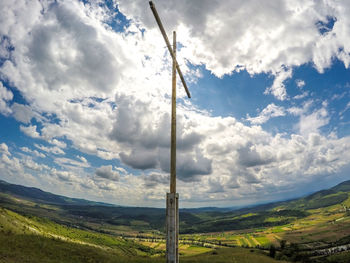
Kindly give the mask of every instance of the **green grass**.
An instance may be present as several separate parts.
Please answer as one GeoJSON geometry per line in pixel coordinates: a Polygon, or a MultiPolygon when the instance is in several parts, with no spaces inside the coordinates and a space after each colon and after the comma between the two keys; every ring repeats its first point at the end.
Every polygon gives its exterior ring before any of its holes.
{"type": "Polygon", "coordinates": [[[122,251],[118,252],[112,249],[105,249],[64,241],[63,240],[36,235],[17,235],[0,232],[0,257],[0,262],[9,263],[13,262],[24,263],[28,262],[64,263],[69,262],[80,263],[89,263],[130,262],[130,258],[134,262],[161,262],[161,259],[146,257],[141,257],[134,255],[128,255],[128,251],[122,251]]]}
{"type": "MultiPolygon", "coordinates": [[[[37,262],[163,262],[165,250],[164,235],[164,215],[161,210],[141,208],[133,209],[118,207],[108,207],[97,205],[60,205],[48,204],[26,200],[8,194],[0,193],[0,205],[6,209],[0,208],[0,262],[27,262],[20,256],[18,248],[24,243],[32,243],[37,245],[31,249],[39,248],[43,250],[38,252],[37,262]],[[47,258],[57,250],[60,260],[47,258]],[[71,261],[67,255],[73,253],[77,258],[71,261]]],[[[179,239],[187,239],[187,244],[180,245],[181,261],[188,262],[246,262],[239,255],[242,248],[214,249],[223,245],[253,247],[257,245],[268,248],[271,243],[278,247],[280,240],[284,239],[289,244],[294,243],[311,248],[328,245],[350,236],[350,212],[345,212],[343,205],[350,206],[349,193],[330,191],[326,190],[308,197],[273,207],[248,209],[240,211],[218,212],[180,213],[180,230],[188,234],[181,234],[179,239]],[[207,249],[203,246],[212,246],[207,249]]],[[[244,255],[265,256],[251,249],[242,249],[244,255]]],[[[34,252],[33,257],[31,262],[36,262],[34,252]]],[[[23,249],[24,253],[32,253],[23,249]]]]}
{"type": "Polygon", "coordinates": [[[342,205],[343,204],[348,207],[350,207],[350,194],[348,194],[348,198],[344,201],[343,201],[342,205]]]}
{"type": "Polygon", "coordinates": [[[3,235],[8,235],[9,237],[16,236],[37,236],[49,240],[53,239],[81,245],[87,245],[91,247],[95,247],[107,250],[112,250],[116,253],[133,256],[136,255],[148,255],[161,254],[163,251],[158,251],[149,247],[141,245],[130,240],[126,240],[122,238],[90,231],[78,229],[57,224],[47,219],[32,217],[28,218],[6,209],[0,209],[0,230],[3,235]]]}
{"type": "MultiPolygon", "coordinates": [[[[39,262],[54,263],[110,263],[115,262],[122,263],[161,262],[165,261],[164,257],[152,257],[128,256],[118,253],[113,250],[103,249],[74,243],[70,243],[62,240],[35,235],[21,235],[5,234],[1,232],[0,235],[0,263],[35,263],[39,262]]],[[[180,257],[180,262],[222,263],[229,262],[250,263],[254,262],[265,263],[273,263],[278,262],[282,263],[285,261],[277,261],[264,255],[260,251],[238,248],[225,248],[193,256],[188,256],[180,257]]],[[[197,250],[194,246],[192,249],[197,250]]]]}
{"type": "Polygon", "coordinates": [[[270,243],[269,239],[265,236],[258,236],[254,238],[259,242],[261,246],[266,247],[269,245],[270,245],[270,243]]]}
{"type": "Polygon", "coordinates": [[[323,262],[332,263],[349,263],[350,261],[350,253],[348,250],[347,252],[343,252],[338,254],[329,256],[325,258],[323,262]]]}
{"type": "MultiPolygon", "coordinates": [[[[164,252],[132,241],[112,236],[91,231],[82,230],[60,225],[47,219],[23,216],[6,209],[0,208],[0,263],[29,263],[33,262],[60,263],[103,263],[116,262],[120,263],[143,262],[156,263],[165,261],[164,252]]],[[[212,263],[219,262],[223,263],[228,262],[250,262],[269,263],[278,262],[263,254],[259,251],[240,248],[228,248],[216,249],[206,248],[194,245],[181,246],[181,262],[195,262],[212,263]]]]}
{"type": "Polygon", "coordinates": [[[195,256],[180,258],[181,262],[216,263],[232,262],[241,263],[253,263],[257,262],[262,263],[282,263],[287,261],[278,261],[271,258],[263,254],[259,251],[254,249],[234,248],[220,248],[208,253],[203,254],[195,256]]]}
{"type": "Polygon", "coordinates": [[[244,246],[249,246],[249,244],[245,238],[244,237],[240,237],[242,238],[239,238],[239,240],[243,247],[244,246]]]}

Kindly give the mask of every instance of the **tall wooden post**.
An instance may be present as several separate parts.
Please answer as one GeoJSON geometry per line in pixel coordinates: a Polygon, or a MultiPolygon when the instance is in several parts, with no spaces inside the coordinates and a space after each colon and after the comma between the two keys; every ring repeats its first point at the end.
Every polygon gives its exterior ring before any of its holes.
{"type": "MultiPolygon", "coordinates": [[[[166,257],[168,263],[179,263],[178,244],[179,221],[178,208],[178,202],[179,196],[176,192],[176,64],[173,58],[172,75],[172,92],[171,115],[171,132],[170,175],[170,193],[167,193],[166,220],[166,229],[167,233],[166,246],[166,257]]],[[[173,51],[174,57],[176,60],[176,33],[174,30],[173,35],[173,51]]]]}
{"type": "Polygon", "coordinates": [[[174,30],[173,35],[173,52],[175,59],[173,59],[172,68],[172,94],[171,115],[171,152],[170,173],[170,193],[176,193],[176,65],[175,61],[176,57],[176,33],[174,30]]]}
{"type": "Polygon", "coordinates": [[[180,79],[187,94],[188,98],[192,98],[190,94],[176,58],[176,31],[173,32],[173,47],[171,47],[170,43],[153,2],[151,0],[149,3],[154,16],[162,34],[172,59],[172,87],[171,120],[171,136],[170,181],[170,193],[167,193],[166,198],[166,255],[167,263],[179,263],[178,243],[179,235],[179,209],[178,202],[179,196],[176,192],[176,71],[179,75],[180,79]]]}

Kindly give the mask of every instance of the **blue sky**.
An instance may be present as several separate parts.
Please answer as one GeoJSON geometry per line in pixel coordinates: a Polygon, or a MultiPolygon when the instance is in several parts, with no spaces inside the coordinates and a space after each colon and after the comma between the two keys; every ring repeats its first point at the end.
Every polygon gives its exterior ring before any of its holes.
{"type": "MultiPolygon", "coordinates": [[[[350,166],[350,20],[348,16],[350,4],[336,1],[241,1],[237,0],[211,1],[154,1],[169,36],[176,29],[178,44],[177,57],[192,95],[189,101],[178,79],[178,143],[177,166],[178,188],[182,207],[215,206],[241,206],[298,197],[336,184],[349,178],[350,166]]],[[[0,3],[2,13],[0,23],[0,178],[9,182],[36,187],[58,194],[124,205],[165,207],[165,195],[169,185],[171,61],[147,1],[80,1],[76,0],[46,1],[20,1],[16,3],[5,0],[0,3]]]]}

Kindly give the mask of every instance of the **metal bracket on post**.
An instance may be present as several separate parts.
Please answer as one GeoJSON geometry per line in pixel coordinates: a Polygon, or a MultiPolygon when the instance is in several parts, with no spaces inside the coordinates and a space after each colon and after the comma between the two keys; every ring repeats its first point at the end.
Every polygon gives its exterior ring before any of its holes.
{"type": "Polygon", "coordinates": [[[178,234],[179,236],[178,230],[179,222],[178,205],[178,201],[179,197],[178,193],[167,193],[166,198],[167,196],[166,209],[166,242],[167,250],[166,259],[168,263],[179,263],[178,242],[178,234]]]}

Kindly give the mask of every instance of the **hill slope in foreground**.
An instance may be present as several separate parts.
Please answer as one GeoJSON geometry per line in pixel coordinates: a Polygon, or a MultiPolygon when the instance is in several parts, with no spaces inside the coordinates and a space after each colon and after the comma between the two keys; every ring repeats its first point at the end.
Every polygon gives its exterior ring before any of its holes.
{"type": "MultiPolygon", "coordinates": [[[[164,229],[165,213],[164,209],[148,208],[122,207],[59,196],[33,188],[10,184],[0,181],[0,262],[164,262],[164,229]]],[[[267,255],[268,253],[278,259],[309,262],[350,262],[350,253],[338,251],[347,250],[350,242],[350,181],[346,181],[330,189],[320,191],[303,198],[236,210],[211,208],[201,209],[185,209],[180,211],[180,253],[182,262],[236,262],[277,262],[267,255]]]]}

